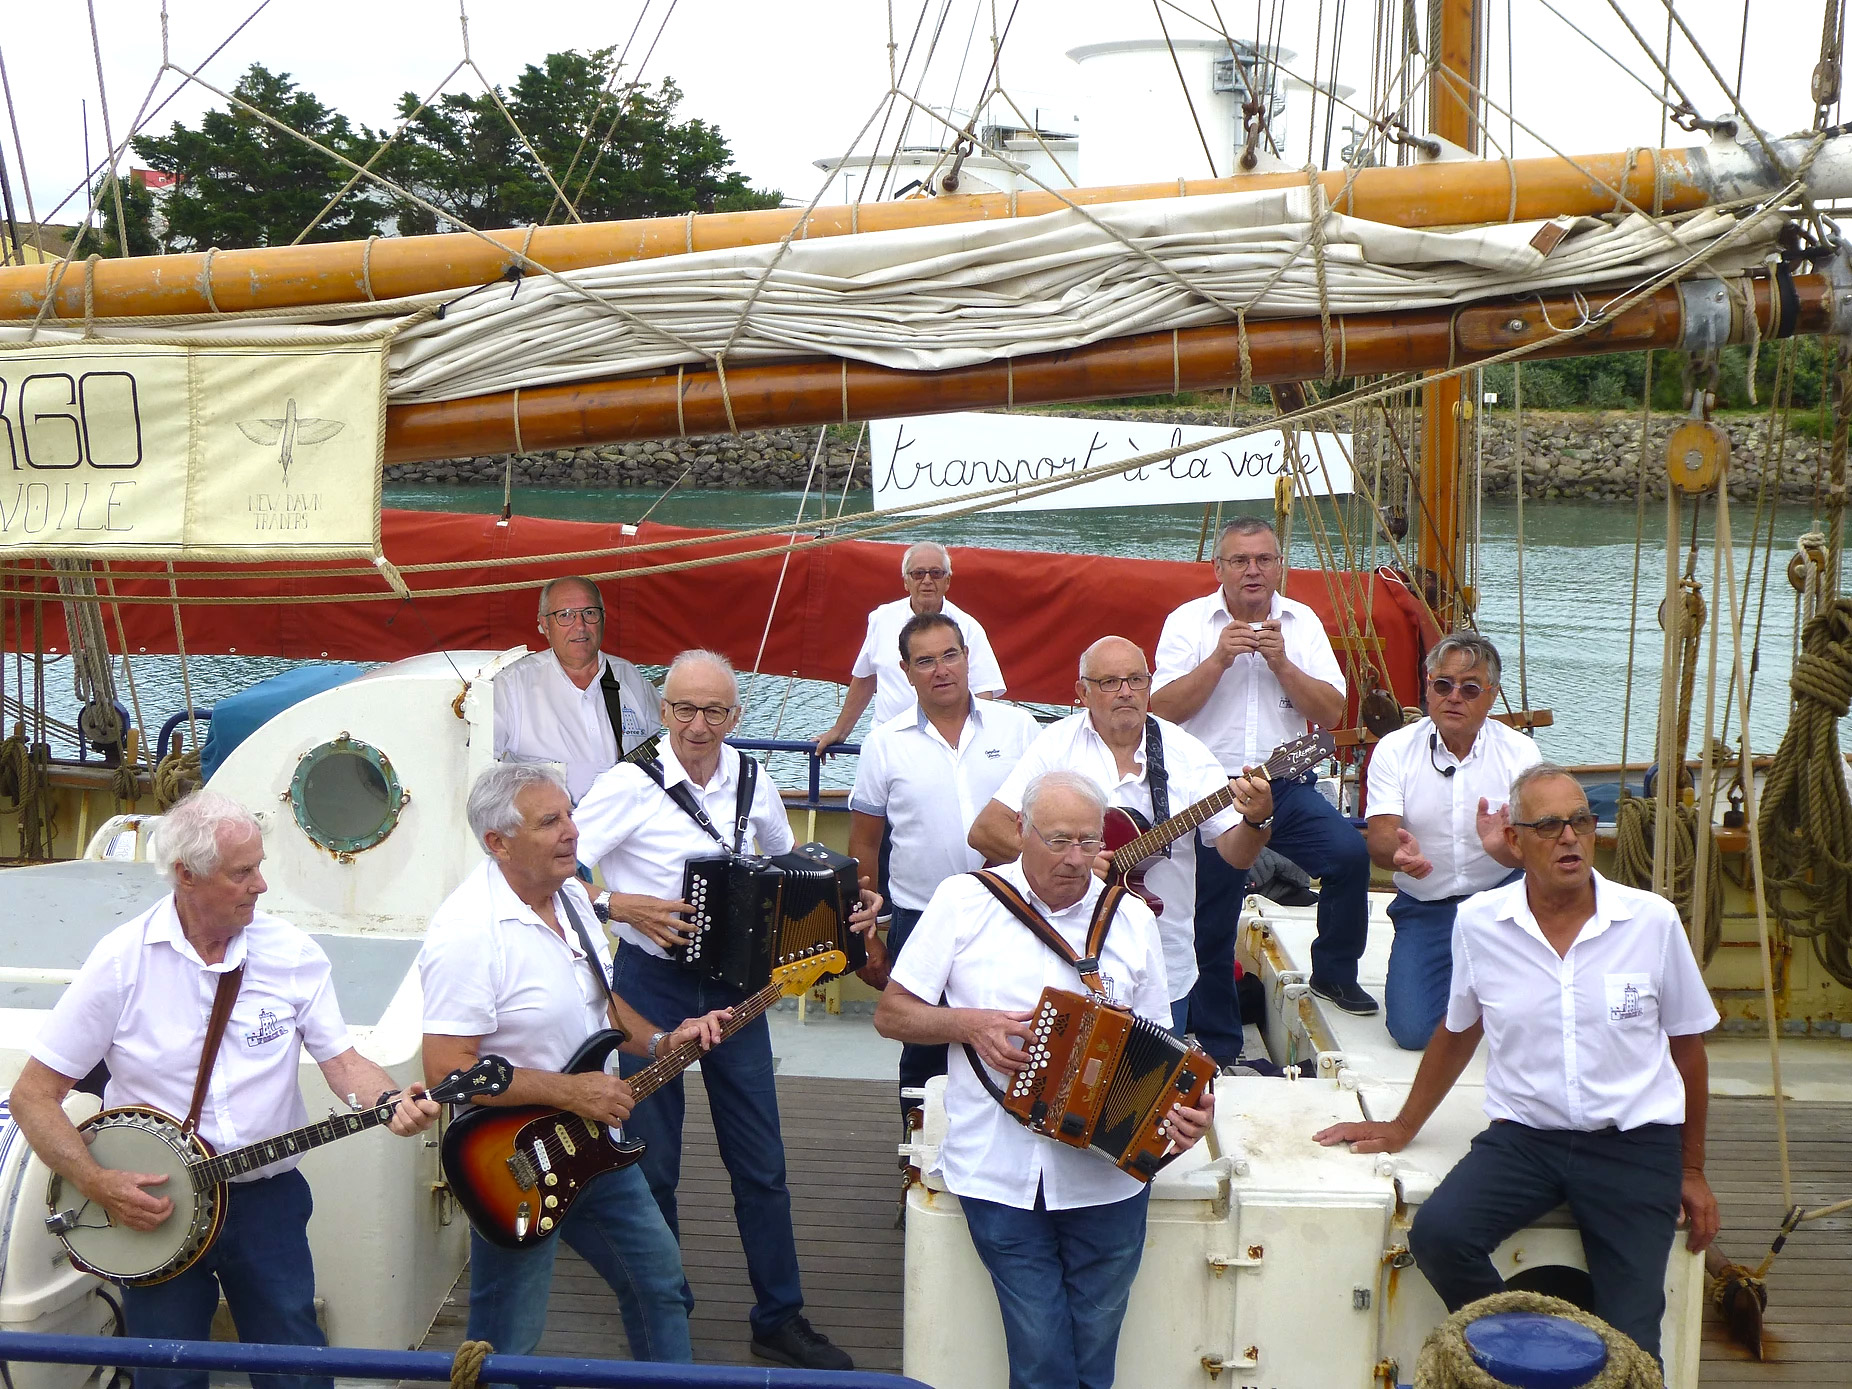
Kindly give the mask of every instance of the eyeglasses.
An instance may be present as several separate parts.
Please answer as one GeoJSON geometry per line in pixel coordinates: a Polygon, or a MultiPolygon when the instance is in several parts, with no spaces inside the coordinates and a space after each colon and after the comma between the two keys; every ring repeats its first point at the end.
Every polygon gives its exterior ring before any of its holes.
{"type": "Polygon", "coordinates": [[[698,713],[710,727],[724,724],[738,709],[739,705],[698,705],[688,702],[667,702],[666,706],[674,719],[680,724],[691,724],[698,713]]]}
{"type": "Polygon", "coordinates": [[[606,611],[600,606],[585,606],[564,608],[547,612],[543,616],[560,626],[569,626],[582,619],[587,625],[597,625],[603,622],[606,611]]]}
{"type": "Polygon", "coordinates": [[[1268,570],[1278,565],[1280,556],[1276,555],[1248,556],[1225,556],[1217,555],[1213,561],[1217,565],[1240,569],[1253,568],[1262,571],[1268,570]]]}
{"type": "Polygon", "coordinates": [[[1569,827],[1579,836],[1594,832],[1597,826],[1597,817],[1589,810],[1583,809],[1568,817],[1554,816],[1543,817],[1531,822],[1512,822],[1513,827],[1530,829],[1542,839],[1551,840],[1559,838],[1565,826],[1569,827]]]}
{"type": "Polygon", "coordinates": [[[1125,676],[1087,677],[1083,675],[1079,678],[1095,685],[1104,693],[1115,694],[1124,686],[1135,692],[1141,692],[1150,688],[1152,677],[1148,674],[1134,674],[1125,676]]]}
{"type": "Polygon", "coordinates": [[[1090,857],[1096,855],[1103,849],[1105,841],[1099,837],[1079,838],[1066,835],[1046,836],[1039,828],[1032,825],[1031,829],[1047,847],[1058,855],[1065,855],[1072,849],[1077,846],[1090,857]]]}
{"type": "Polygon", "coordinates": [[[1480,697],[1487,687],[1475,681],[1466,681],[1460,682],[1444,676],[1436,676],[1428,679],[1428,686],[1431,692],[1443,699],[1449,697],[1457,690],[1461,697],[1469,702],[1480,697]]]}
{"type": "Polygon", "coordinates": [[[967,653],[964,649],[955,648],[936,656],[920,656],[914,658],[908,663],[914,671],[925,674],[941,666],[949,668],[966,661],[967,653]]]}
{"type": "Polygon", "coordinates": [[[938,581],[949,576],[949,570],[937,567],[930,568],[918,568],[907,571],[906,577],[915,582],[922,582],[927,580],[938,581]]]}

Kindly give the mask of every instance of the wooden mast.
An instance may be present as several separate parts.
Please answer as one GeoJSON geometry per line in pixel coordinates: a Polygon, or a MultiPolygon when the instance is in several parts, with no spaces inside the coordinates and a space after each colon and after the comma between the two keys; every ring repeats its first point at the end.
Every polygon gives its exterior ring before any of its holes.
{"type": "MultiPolygon", "coordinates": [[[[1438,618],[1444,626],[1454,626],[1457,610],[1467,582],[1460,523],[1461,478],[1460,426],[1471,405],[1464,406],[1463,376],[1431,380],[1423,389],[1423,432],[1417,560],[1438,618]]],[[[1471,85],[1477,83],[1484,18],[1480,0],[1438,0],[1439,32],[1429,36],[1433,60],[1429,81],[1429,131],[1450,143],[1477,153],[1480,134],[1471,85]]]]}

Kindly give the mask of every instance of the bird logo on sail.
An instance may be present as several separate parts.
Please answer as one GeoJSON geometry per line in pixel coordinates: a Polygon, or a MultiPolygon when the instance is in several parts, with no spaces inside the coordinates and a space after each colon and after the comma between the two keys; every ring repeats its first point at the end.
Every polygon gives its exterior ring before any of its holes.
{"type": "Polygon", "coordinates": [[[296,400],[292,397],[287,400],[285,414],[282,419],[262,419],[238,424],[239,429],[252,443],[264,446],[279,445],[279,461],[286,486],[296,448],[326,442],[346,427],[343,421],[314,418],[298,415],[296,400]]]}

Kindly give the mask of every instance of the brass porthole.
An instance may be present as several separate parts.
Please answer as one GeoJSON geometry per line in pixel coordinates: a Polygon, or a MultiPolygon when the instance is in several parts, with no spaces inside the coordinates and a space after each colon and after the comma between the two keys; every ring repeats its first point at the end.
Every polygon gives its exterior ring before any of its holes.
{"type": "Polygon", "coordinates": [[[408,798],[386,756],[374,747],[345,733],[312,749],[299,759],[288,794],[296,823],[314,843],[336,855],[348,856],[370,849],[384,840],[396,826],[408,798]]]}

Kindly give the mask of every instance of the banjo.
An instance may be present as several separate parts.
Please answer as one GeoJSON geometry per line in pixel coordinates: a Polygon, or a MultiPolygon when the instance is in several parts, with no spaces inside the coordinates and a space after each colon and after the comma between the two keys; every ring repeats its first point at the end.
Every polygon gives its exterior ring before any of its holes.
{"type": "MultiPolygon", "coordinates": [[[[47,1229],[61,1240],[75,1268],[129,1286],[155,1285],[187,1271],[213,1243],[225,1218],[227,1181],[289,1157],[389,1122],[396,1108],[397,1094],[345,1116],[333,1112],[324,1120],[218,1155],[199,1135],[185,1132],[180,1121],[151,1106],[125,1106],[104,1110],[78,1125],[95,1159],[106,1168],[164,1175],[169,1180],[156,1192],[173,1200],[174,1211],[151,1232],[113,1224],[103,1207],[90,1201],[54,1172],[47,1188],[47,1229]]],[[[428,1093],[431,1100],[446,1103],[503,1093],[512,1081],[513,1069],[501,1056],[487,1056],[465,1071],[455,1072],[428,1093]]]]}

